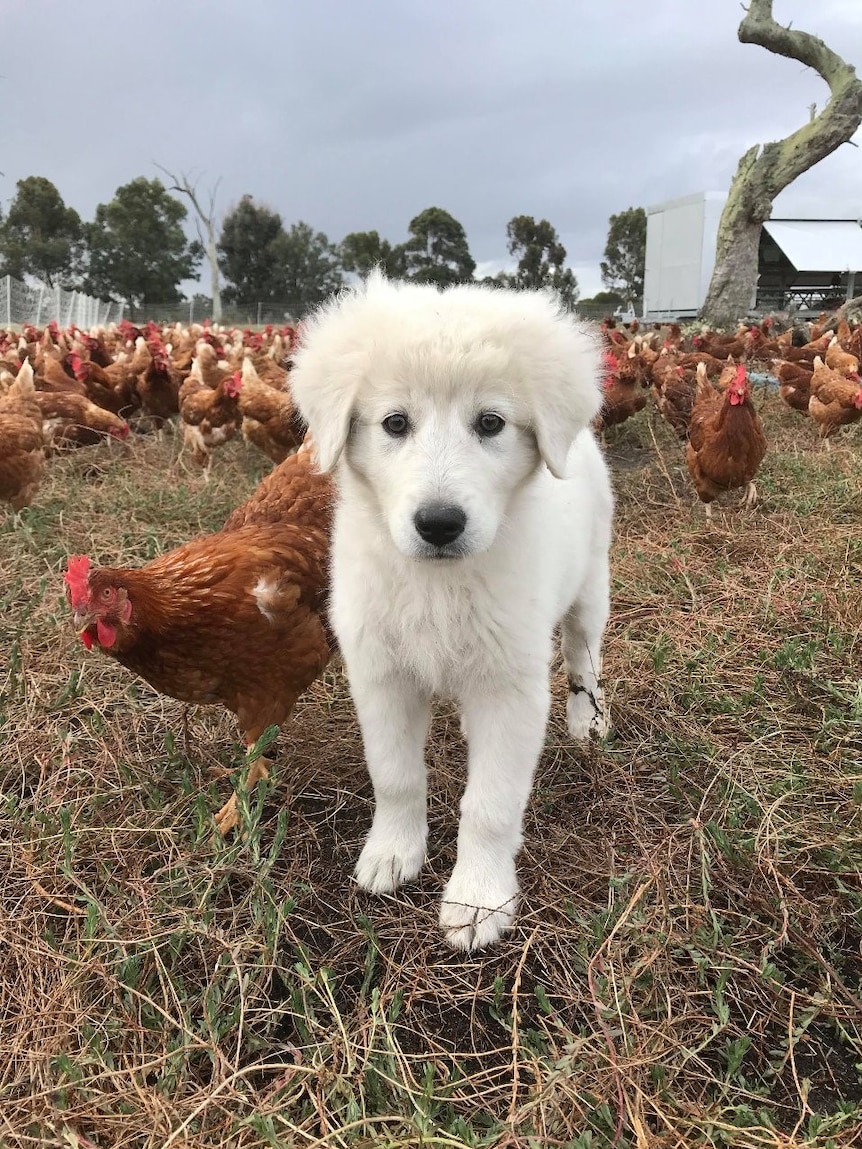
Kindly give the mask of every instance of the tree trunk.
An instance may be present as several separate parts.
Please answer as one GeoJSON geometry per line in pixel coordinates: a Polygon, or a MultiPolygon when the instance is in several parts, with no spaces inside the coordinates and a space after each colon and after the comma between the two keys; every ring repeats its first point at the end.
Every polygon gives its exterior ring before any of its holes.
{"type": "Polygon", "coordinates": [[[715,266],[707,297],[701,310],[700,317],[714,327],[735,323],[750,311],[757,284],[759,243],[762,223],[770,218],[774,199],[799,176],[852,138],[862,122],[862,84],[852,68],[815,36],[778,25],[772,17],[772,0],[752,0],[737,32],[741,43],[753,43],[813,68],[830,87],[830,99],[822,113],[783,140],[750,148],[740,160],[719,224],[715,266]]]}
{"type": "Polygon", "coordinates": [[[217,258],[217,244],[215,228],[216,217],[215,206],[216,195],[220,180],[218,180],[209,195],[209,211],[204,211],[197,194],[197,185],[192,183],[189,176],[182,172],[179,178],[159,164],[154,164],[174,182],[169,190],[175,190],[188,197],[196,213],[196,223],[199,239],[205,251],[210,268],[211,276],[212,318],[215,322],[220,322],[222,317],[222,307],[220,281],[220,270],[217,258]],[[206,228],[206,241],[201,231],[201,223],[206,228]]]}
{"type": "Polygon", "coordinates": [[[205,245],[206,253],[210,268],[211,276],[212,317],[215,322],[220,322],[222,317],[222,306],[220,282],[220,269],[218,263],[215,230],[211,220],[207,220],[207,241],[205,245]]]}

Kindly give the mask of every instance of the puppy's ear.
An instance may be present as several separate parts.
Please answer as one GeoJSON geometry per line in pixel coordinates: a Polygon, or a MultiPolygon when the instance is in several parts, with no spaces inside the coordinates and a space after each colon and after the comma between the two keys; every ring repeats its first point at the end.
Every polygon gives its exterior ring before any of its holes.
{"type": "Polygon", "coordinates": [[[564,412],[553,412],[545,410],[535,412],[533,419],[533,426],[541,458],[553,476],[558,479],[565,479],[567,470],[567,456],[576,436],[586,424],[566,417],[564,412]]]}
{"type": "Polygon", "coordinates": [[[526,402],[529,421],[542,459],[552,475],[559,479],[566,478],[568,454],[577,436],[588,427],[600,409],[603,400],[601,342],[597,331],[576,319],[562,308],[553,294],[524,292],[513,296],[523,322],[509,325],[507,334],[512,350],[512,371],[521,381],[521,396],[526,402]]]}
{"type": "Polygon", "coordinates": [[[335,467],[343,452],[351,428],[353,391],[346,389],[338,393],[332,388],[327,388],[327,395],[324,403],[318,403],[314,396],[300,405],[301,414],[310,429],[315,449],[315,457],[318,468],[321,472],[330,472],[335,467]]]}
{"type": "Polygon", "coordinates": [[[568,453],[578,434],[589,426],[601,407],[601,390],[597,384],[595,368],[590,356],[583,355],[575,370],[566,372],[563,378],[552,380],[535,394],[531,422],[542,459],[554,478],[566,478],[568,453]]]}
{"type": "Polygon", "coordinates": [[[302,332],[293,360],[289,383],[292,396],[302,418],[308,426],[315,445],[315,457],[320,470],[326,472],[335,468],[345,448],[362,382],[366,375],[369,352],[368,319],[363,307],[367,284],[333,297],[304,319],[302,332]]]}
{"type": "Polygon", "coordinates": [[[358,389],[357,379],[340,358],[319,352],[312,342],[308,349],[300,349],[289,377],[291,394],[302,418],[309,428],[314,443],[316,463],[322,472],[332,471],[343,452],[350,431],[354,402],[358,389]]]}

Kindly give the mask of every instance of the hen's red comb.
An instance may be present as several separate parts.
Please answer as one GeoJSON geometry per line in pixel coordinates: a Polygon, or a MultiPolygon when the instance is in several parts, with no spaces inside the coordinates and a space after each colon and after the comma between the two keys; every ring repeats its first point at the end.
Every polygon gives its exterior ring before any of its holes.
{"type": "Polygon", "coordinates": [[[69,556],[66,570],[64,574],[64,581],[68,589],[72,607],[77,608],[86,606],[89,600],[89,576],[91,565],[88,556],[69,556]]]}

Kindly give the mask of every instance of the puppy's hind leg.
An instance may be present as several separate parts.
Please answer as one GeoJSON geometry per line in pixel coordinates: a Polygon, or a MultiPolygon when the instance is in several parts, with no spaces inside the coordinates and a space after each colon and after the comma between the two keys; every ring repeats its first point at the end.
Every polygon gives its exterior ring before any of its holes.
{"type": "Polygon", "coordinates": [[[426,781],[424,749],[430,718],[430,701],[405,684],[388,679],[382,682],[351,682],[351,690],[360,722],[367,765],[374,789],[375,809],[372,826],[357,863],[355,877],[360,886],[375,893],[390,892],[416,877],[424,863],[427,835],[426,781]]]}
{"type": "Polygon", "coordinates": [[[602,641],[609,614],[609,563],[606,555],[594,555],[592,569],[579,596],[562,621],[562,652],[568,679],[567,722],[570,735],[577,740],[588,738],[591,733],[602,739],[608,734],[610,727],[608,711],[604,698],[602,678],[602,641]]]}

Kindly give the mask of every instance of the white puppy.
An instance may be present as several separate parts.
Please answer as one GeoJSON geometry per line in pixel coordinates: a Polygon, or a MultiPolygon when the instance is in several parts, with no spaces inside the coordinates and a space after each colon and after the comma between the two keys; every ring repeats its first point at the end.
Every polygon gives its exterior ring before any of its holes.
{"type": "Polygon", "coordinates": [[[433,695],[457,699],[469,748],[468,779],[461,806],[457,861],[444,893],[439,922],[452,946],[470,950],[494,942],[513,922],[518,892],[515,858],[522,840],[523,817],[546,732],[553,633],[559,622],[570,687],[566,717],[574,739],[608,731],[600,682],[601,642],[608,615],[612,498],[607,471],[588,424],[601,406],[600,357],[594,337],[561,310],[551,295],[467,285],[447,289],[388,282],[378,275],[326,305],[307,321],[291,378],[292,392],[317,444],[320,468],[334,471],[339,498],[334,527],[332,614],[360,724],[376,802],[373,824],[355,870],[361,887],[385,893],[416,877],[425,859],[427,835],[425,745],[433,695]]]}

